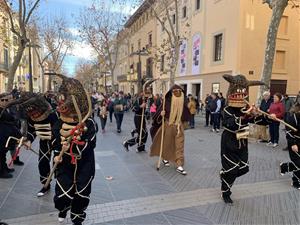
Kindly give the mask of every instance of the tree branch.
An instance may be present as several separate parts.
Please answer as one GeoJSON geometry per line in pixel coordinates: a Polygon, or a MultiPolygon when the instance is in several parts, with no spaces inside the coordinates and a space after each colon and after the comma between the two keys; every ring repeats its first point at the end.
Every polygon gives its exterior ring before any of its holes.
{"type": "Polygon", "coordinates": [[[33,12],[38,5],[40,1],[41,0],[36,0],[36,1],[31,9],[30,9],[28,14],[25,20],[24,24],[27,25],[30,18],[33,12]]]}

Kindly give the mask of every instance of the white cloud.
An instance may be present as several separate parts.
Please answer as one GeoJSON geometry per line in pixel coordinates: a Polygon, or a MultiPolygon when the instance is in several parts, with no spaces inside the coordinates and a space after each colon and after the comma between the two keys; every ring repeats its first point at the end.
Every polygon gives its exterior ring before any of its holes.
{"type": "Polygon", "coordinates": [[[88,60],[90,60],[94,58],[94,52],[92,48],[88,45],[79,41],[75,41],[74,47],[73,48],[70,54],[78,58],[82,58],[88,60]]]}

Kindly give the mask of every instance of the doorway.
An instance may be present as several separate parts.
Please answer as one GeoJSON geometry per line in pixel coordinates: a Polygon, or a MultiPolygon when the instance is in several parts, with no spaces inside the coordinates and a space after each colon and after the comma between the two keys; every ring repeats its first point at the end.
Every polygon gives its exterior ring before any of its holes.
{"type": "Polygon", "coordinates": [[[201,93],[201,83],[196,83],[198,84],[192,84],[192,95],[198,98],[199,100],[201,96],[200,97],[201,93]]]}
{"type": "Polygon", "coordinates": [[[271,80],[270,85],[270,91],[271,95],[272,95],[278,92],[282,94],[286,94],[287,84],[287,80],[271,80]]]}

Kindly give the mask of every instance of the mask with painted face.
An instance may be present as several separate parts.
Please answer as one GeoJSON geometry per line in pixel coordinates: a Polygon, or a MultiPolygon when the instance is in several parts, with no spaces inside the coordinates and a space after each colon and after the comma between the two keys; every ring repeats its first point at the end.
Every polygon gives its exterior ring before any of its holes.
{"type": "Polygon", "coordinates": [[[232,107],[241,108],[245,107],[247,105],[244,100],[244,99],[248,99],[249,95],[249,88],[250,86],[254,86],[265,85],[263,82],[259,81],[250,81],[243,75],[234,75],[236,76],[226,74],[222,76],[225,80],[229,82],[229,86],[227,94],[227,105],[232,107]]]}

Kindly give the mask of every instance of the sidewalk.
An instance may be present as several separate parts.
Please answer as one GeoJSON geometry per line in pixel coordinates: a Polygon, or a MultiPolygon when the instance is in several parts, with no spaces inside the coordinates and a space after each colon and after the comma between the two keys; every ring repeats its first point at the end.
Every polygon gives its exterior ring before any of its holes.
{"type": "MultiPolygon", "coordinates": [[[[123,130],[122,134],[117,134],[115,124],[108,124],[106,133],[97,135],[96,160],[96,172],[86,224],[121,224],[125,225],[136,224],[154,225],[159,224],[179,225],[200,224],[300,224],[299,208],[300,192],[290,187],[290,177],[280,177],[278,170],[279,162],[288,160],[288,153],[281,150],[285,143],[284,137],[282,137],[281,146],[275,150],[254,142],[249,143],[249,152],[250,172],[236,181],[233,191],[233,198],[236,202],[232,207],[224,205],[220,198],[220,183],[218,175],[221,166],[220,161],[220,134],[210,132],[208,128],[204,128],[204,122],[202,117],[196,117],[196,129],[187,130],[185,142],[185,168],[188,172],[188,176],[182,176],[175,171],[175,167],[163,168],[157,172],[156,167],[157,158],[150,158],[147,153],[137,154],[134,149],[127,153],[123,150],[122,145],[123,140],[130,137],[129,131],[133,128],[133,114],[126,114],[124,119],[123,130]],[[106,176],[112,176],[114,180],[107,180],[106,176]]],[[[16,168],[15,177],[11,180],[0,180],[0,218],[10,224],[57,224],[57,213],[53,206],[54,182],[50,194],[42,198],[37,198],[36,193],[40,188],[38,177],[36,156],[28,152],[22,152],[22,158],[26,163],[24,167],[16,168]]],[[[152,140],[148,139],[148,148],[152,140]]]]}

